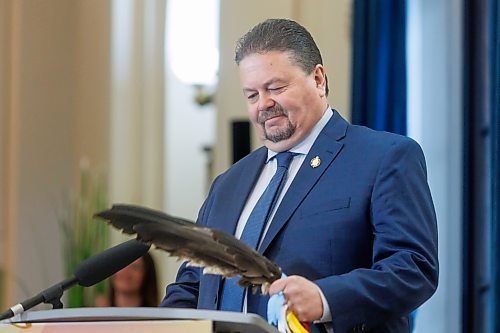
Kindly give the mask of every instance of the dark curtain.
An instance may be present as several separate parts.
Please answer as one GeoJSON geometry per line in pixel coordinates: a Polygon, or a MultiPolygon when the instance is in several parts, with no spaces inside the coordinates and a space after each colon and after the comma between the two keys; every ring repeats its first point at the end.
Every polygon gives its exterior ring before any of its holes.
{"type": "Polygon", "coordinates": [[[354,8],[353,35],[352,122],[356,124],[364,125],[377,130],[383,130],[406,135],[406,121],[407,117],[406,102],[406,1],[396,0],[354,0],[353,4],[354,8]]]}
{"type": "Polygon", "coordinates": [[[491,161],[492,179],[492,187],[491,191],[492,199],[492,247],[491,251],[492,255],[492,267],[493,283],[491,321],[492,332],[500,332],[500,6],[497,0],[490,0],[489,6],[490,20],[489,28],[490,36],[490,52],[491,94],[490,105],[491,109],[492,145],[492,157],[491,161]]]}
{"type": "MultiPolygon", "coordinates": [[[[398,0],[353,0],[353,50],[352,85],[352,107],[351,111],[352,123],[367,126],[373,129],[391,132],[403,135],[407,135],[407,79],[406,56],[406,1],[398,0]]],[[[416,310],[410,316],[412,327],[416,310]]]]}
{"type": "Polygon", "coordinates": [[[500,315],[498,311],[499,265],[499,203],[498,184],[499,180],[498,159],[498,140],[499,130],[498,105],[498,5],[496,0],[464,0],[464,111],[464,187],[463,208],[464,212],[463,241],[463,332],[499,332],[500,315]]]}

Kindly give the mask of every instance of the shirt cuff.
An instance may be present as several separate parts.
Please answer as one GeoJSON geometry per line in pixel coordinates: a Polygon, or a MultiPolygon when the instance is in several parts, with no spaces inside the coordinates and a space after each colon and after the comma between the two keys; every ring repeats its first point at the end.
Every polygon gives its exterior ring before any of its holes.
{"type": "Polygon", "coordinates": [[[320,294],[323,306],[323,312],[322,317],[318,320],[313,322],[316,323],[322,323],[331,322],[332,320],[332,316],[330,310],[329,305],[321,289],[316,285],[317,288],[320,294]]]}

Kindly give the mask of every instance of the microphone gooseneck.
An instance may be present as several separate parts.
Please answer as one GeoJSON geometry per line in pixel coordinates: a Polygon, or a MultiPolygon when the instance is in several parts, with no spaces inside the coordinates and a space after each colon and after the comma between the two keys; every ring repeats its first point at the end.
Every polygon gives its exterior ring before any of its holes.
{"type": "Polygon", "coordinates": [[[77,284],[87,288],[107,278],[136,260],[148,252],[150,246],[133,239],[108,249],[81,262],[76,268],[74,272],[74,277],[62,281],[46,289],[34,296],[24,301],[13,306],[0,314],[0,321],[7,319],[24,312],[41,303],[52,304],[54,309],[64,307],[60,300],[64,291],[77,284]]]}
{"type": "Polygon", "coordinates": [[[54,285],[32,297],[27,299],[22,302],[15,305],[0,314],[0,320],[8,319],[29,309],[41,303],[52,304],[53,308],[62,308],[62,304],[60,300],[63,294],[64,290],[69,288],[78,283],[78,279],[74,277],[65,280],[54,285]]]}

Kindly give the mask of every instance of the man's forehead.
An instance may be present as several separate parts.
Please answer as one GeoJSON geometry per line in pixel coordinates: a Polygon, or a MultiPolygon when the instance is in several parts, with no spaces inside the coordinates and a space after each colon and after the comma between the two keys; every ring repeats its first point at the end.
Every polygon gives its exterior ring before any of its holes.
{"type": "Polygon", "coordinates": [[[257,51],[246,53],[241,59],[238,65],[239,66],[248,58],[258,56],[265,56],[270,55],[275,56],[280,58],[284,58],[288,59],[291,63],[295,63],[295,59],[293,55],[293,51],[289,50],[271,50],[259,51],[255,50],[257,51]]]}

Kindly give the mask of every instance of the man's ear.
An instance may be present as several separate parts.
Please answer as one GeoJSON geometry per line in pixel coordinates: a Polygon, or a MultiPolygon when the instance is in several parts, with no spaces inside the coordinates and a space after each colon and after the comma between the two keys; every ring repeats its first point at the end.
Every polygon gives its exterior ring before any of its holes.
{"type": "Polygon", "coordinates": [[[327,94],[327,80],[324,67],[320,64],[317,64],[314,69],[313,73],[315,82],[316,82],[316,86],[319,91],[321,97],[325,97],[327,94]]]}

